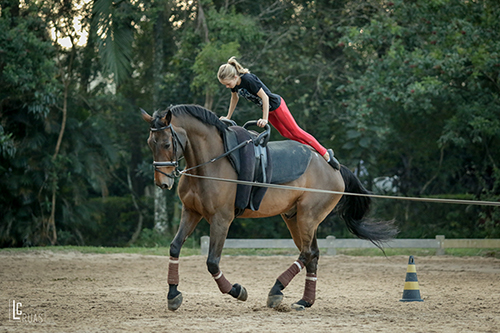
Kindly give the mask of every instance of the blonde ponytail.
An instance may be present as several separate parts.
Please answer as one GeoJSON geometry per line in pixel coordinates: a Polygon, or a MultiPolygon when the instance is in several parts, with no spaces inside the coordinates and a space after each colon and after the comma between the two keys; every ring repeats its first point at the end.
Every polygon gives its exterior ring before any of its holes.
{"type": "Polygon", "coordinates": [[[245,68],[238,62],[234,56],[228,60],[226,64],[221,65],[218,72],[218,79],[222,81],[239,75],[250,73],[250,71],[246,68],[245,68]]]}
{"type": "Polygon", "coordinates": [[[240,75],[250,73],[250,71],[246,68],[245,68],[238,62],[234,56],[230,58],[227,63],[235,67],[237,71],[240,75]]]}

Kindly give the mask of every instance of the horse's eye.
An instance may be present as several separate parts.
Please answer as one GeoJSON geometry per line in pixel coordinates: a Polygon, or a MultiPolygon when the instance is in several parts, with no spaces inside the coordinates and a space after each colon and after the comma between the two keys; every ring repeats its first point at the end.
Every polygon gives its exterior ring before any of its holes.
{"type": "Polygon", "coordinates": [[[169,143],[165,143],[164,148],[166,149],[170,149],[168,148],[172,145],[169,143]]]}

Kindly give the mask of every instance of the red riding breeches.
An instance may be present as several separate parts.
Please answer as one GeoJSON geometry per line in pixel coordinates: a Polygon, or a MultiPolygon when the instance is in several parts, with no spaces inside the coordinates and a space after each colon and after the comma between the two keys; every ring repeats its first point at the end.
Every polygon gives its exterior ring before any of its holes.
{"type": "Polygon", "coordinates": [[[279,107],[275,110],[269,112],[269,121],[278,131],[282,136],[295,141],[311,146],[319,153],[323,156],[327,153],[327,149],[320,144],[314,137],[300,128],[295,121],[288,108],[283,98],[281,98],[281,103],[279,107]]]}

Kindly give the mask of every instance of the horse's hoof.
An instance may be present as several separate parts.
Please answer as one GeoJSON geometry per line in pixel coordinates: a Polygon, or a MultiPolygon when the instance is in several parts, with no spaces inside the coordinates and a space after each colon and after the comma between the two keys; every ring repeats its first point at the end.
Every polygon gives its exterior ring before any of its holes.
{"type": "Polygon", "coordinates": [[[183,300],[182,293],[179,293],[177,296],[172,299],[168,299],[168,310],[173,311],[177,310],[181,305],[183,300]]]}
{"type": "Polygon", "coordinates": [[[246,301],[248,297],[248,294],[245,288],[239,284],[234,284],[228,294],[240,301],[246,301]]]}
{"type": "Polygon", "coordinates": [[[312,304],[303,300],[301,300],[297,302],[292,304],[291,307],[293,309],[297,311],[302,311],[306,309],[307,308],[312,306],[312,304]]]}
{"type": "Polygon", "coordinates": [[[306,307],[305,306],[298,303],[295,303],[291,305],[291,308],[297,311],[300,311],[305,310],[306,307]]]}
{"type": "Polygon", "coordinates": [[[283,295],[281,294],[282,295],[277,294],[279,295],[269,295],[267,301],[267,307],[271,308],[275,308],[280,305],[280,304],[283,299],[283,295]]]}
{"type": "Polygon", "coordinates": [[[240,291],[238,296],[237,299],[241,301],[246,301],[248,297],[248,295],[247,291],[243,286],[239,285],[238,286],[240,287],[240,291]]]}

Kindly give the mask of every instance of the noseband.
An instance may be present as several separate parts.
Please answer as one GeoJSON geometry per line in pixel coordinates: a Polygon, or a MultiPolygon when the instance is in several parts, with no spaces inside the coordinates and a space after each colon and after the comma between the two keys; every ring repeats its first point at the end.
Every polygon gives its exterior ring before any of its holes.
{"type": "Polygon", "coordinates": [[[184,153],[185,149],[177,134],[170,123],[170,125],[158,128],[151,128],[150,131],[153,132],[157,132],[169,129],[171,132],[173,153],[175,160],[168,162],[161,162],[153,161],[153,164],[155,171],[160,173],[170,178],[175,178],[181,176],[177,168],[179,164],[177,156],[177,144],[179,144],[184,153]],[[161,167],[174,167],[174,170],[169,174],[164,172],[159,169],[161,167]]]}

